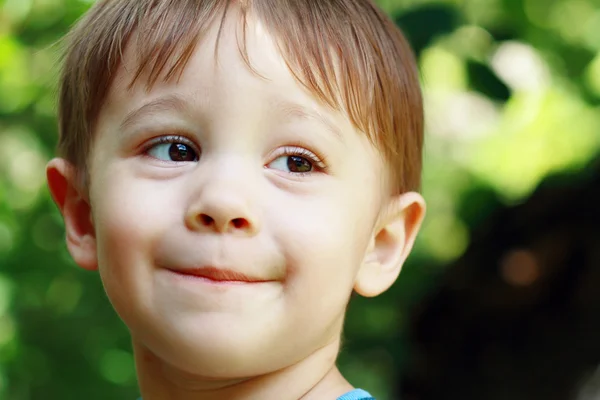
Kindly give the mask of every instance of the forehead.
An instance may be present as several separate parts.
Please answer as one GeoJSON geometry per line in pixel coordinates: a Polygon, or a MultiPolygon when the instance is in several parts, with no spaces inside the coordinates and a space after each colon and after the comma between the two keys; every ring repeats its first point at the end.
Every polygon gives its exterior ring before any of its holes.
{"type": "MultiPolygon", "coordinates": [[[[109,89],[104,108],[113,108],[122,109],[125,103],[138,103],[152,97],[175,91],[199,102],[210,98],[214,101],[216,97],[231,96],[243,89],[252,90],[273,101],[285,105],[297,104],[334,117],[340,124],[353,129],[352,124],[344,113],[328,105],[308,90],[292,72],[289,65],[281,54],[276,42],[263,23],[251,14],[243,19],[239,7],[231,7],[223,21],[213,21],[196,41],[194,49],[180,73],[170,77],[166,76],[171,62],[175,62],[176,55],[165,61],[164,75],[152,83],[150,68],[141,68],[140,59],[143,49],[143,38],[135,31],[124,50],[121,64],[109,89]]],[[[286,107],[293,112],[295,107],[286,107]]]]}

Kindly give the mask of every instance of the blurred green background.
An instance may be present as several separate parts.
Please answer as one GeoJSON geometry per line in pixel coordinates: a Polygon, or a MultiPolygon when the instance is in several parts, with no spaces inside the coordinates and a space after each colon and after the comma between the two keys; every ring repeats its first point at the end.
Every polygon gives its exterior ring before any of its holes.
{"type": "MultiPolygon", "coordinates": [[[[600,399],[600,376],[592,370],[600,364],[597,297],[599,253],[568,251],[595,236],[600,219],[592,210],[600,207],[594,162],[600,151],[600,0],[379,0],[379,4],[396,19],[417,51],[425,93],[427,128],[423,190],[429,206],[428,217],[416,247],[394,288],[379,298],[353,300],[347,322],[346,345],[339,362],[352,383],[369,389],[380,399],[479,398],[494,399],[600,399]],[[561,257],[548,256],[547,260],[562,260],[553,281],[543,279],[546,262],[535,257],[568,242],[561,257]],[[597,282],[559,296],[566,275],[578,282],[597,282]],[[551,229],[561,241],[534,241],[551,229]],[[543,339],[522,339],[538,331],[549,344],[535,347],[543,339]],[[590,227],[579,242],[574,240],[583,225],[590,227]],[[496,336],[474,328],[493,325],[496,336]],[[558,219],[558,210],[576,212],[558,219]],[[586,255],[570,259],[564,254],[581,254],[586,255]],[[584,204],[571,201],[595,198],[584,204]]],[[[66,253],[62,223],[45,186],[44,164],[52,157],[57,135],[55,114],[58,49],[54,44],[90,5],[92,0],[0,0],[0,399],[134,399],[138,393],[128,334],[108,303],[97,275],[77,268],[66,253]]],[[[584,249],[599,248],[589,242],[584,249]]]]}

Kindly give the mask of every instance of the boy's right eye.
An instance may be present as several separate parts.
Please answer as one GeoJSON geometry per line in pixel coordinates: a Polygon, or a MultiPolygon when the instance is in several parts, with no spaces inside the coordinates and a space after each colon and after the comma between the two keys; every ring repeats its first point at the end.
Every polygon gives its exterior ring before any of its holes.
{"type": "Polygon", "coordinates": [[[147,155],[162,161],[179,162],[197,162],[199,159],[199,154],[189,142],[188,140],[180,137],[160,137],[150,145],[146,151],[147,155]]]}

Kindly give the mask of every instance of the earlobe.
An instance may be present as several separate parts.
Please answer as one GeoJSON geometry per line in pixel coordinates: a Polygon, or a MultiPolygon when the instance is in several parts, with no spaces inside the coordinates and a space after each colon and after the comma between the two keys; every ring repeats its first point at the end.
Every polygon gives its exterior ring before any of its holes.
{"type": "Polygon", "coordinates": [[[423,197],[415,192],[409,192],[392,198],[386,208],[382,211],[364,260],[356,279],[354,290],[359,294],[366,297],[374,297],[386,291],[396,280],[406,259],[411,251],[425,215],[426,206],[423,197]]]}
{"type": "Polygon", "coordinates": [[[95,232],[91,217],[91,207],[86,195],[76,182],[75,168],[66,160],[56,157],[47,164],[46,171],[48,186],[54,201],[58,207],[63,217],[65,225],[67,247],[75,262],[84,269],[91,270],[97,270],[97,261],[95,232]]]}

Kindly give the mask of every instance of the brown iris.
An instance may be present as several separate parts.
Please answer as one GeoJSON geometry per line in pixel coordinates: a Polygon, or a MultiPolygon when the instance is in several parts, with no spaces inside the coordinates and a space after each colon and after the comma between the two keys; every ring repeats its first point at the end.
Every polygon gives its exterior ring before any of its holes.
{"type": "Polygon", "coordinates": [[[298,173],[306,173],[312,171],[312,165],[310,161],[303,157],[297,156],[289,156],[287,162],[288,167],[291,172],[298,173]]]}
{"type": "Polygon", "coordinates": [[[187,145],[180,143],[173,143],[169,148],[169,155],[172,161],[181,162],[192,162],[197,161],[198,157],[195,151],[187,145]]]}

